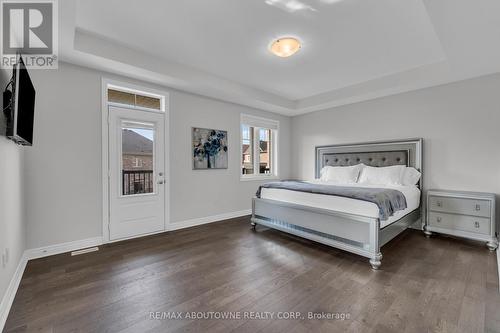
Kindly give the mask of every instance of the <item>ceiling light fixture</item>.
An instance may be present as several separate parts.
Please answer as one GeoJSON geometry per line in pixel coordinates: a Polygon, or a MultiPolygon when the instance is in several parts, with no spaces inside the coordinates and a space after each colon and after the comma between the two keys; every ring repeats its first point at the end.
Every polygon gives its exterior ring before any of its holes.
{"type": "Polygon", "coordinates": [[[284,37],[276,40],[271,43],[270,48],[270,52],[279,57],[287,57],[291,56],[297,52],[301,48],[301,44],[299,40],[293,37],[284,37]]]}

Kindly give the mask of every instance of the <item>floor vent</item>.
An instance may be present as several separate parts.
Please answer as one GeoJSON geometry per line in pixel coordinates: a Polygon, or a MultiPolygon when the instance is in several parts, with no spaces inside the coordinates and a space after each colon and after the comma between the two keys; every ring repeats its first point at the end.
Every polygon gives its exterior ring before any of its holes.
{"type": "Polygon", "coordinates": [[[92,247],[90,248],[84,249],[71,252],[71,256],[74,256],[88,253],[95,252],[99,250],[99,247],[92,247]]]}

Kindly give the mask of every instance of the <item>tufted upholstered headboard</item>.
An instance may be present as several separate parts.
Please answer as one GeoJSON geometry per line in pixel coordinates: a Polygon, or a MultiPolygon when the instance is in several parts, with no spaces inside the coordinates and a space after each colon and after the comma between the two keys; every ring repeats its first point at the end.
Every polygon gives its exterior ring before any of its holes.
{"type": "Polygon", "coordinates": [[[391,151],[363,152],[349,153],[351,152],[327,153],[322,154],[321,166],[349,166],[362,163],[369,166],[379,167],[397,165],[403,165],[408,166],[409,155],[409,151],[405,150],[399,151],[391,151]]]}
{"type": "Polygon", "coordinates": [[[402,165],[411,166],[423,173],[422,168],[422,151],[423,139],[409,139],[403,140],[380,142],[374,142],[351,144],[346,144],[323,146],[316,147],[316,171],[315,169],[316,178],[319,178],[320,170],[325,166],[346,166],[355,165],[361,163],[371,166],[379,167],[395,165],[402,165]]]}

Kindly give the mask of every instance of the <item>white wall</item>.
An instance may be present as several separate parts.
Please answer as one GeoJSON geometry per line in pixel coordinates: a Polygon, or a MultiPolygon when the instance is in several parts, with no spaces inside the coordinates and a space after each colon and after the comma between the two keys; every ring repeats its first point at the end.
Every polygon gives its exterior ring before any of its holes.
{"type": "Polygon", "coordinates": [[[349,105],[299,116],[292,119],[293,175],[298,178],[309,179],[314,177],[314,148],[318,145],[322,145],[420,137],[424,138],[424,185],[426,189],[434,188],[493,192],[500,195],[500,74],[479,78],[349,105]]]}
{"type": "MultiPolygon", "coordinates": [[[[6,139],[5,136],[5,123],[3,113],[0,116],[0,255],[7,247],[9,250],[9,260],[5,268],[3,268],[0,261],[0,302],[3,297],[7,288],[25,250],[25,244],[26,234],[25,230],[23,196],[23,148],[6,139]]],[[[0,81],[1,93],[9,80],[11,75],[11,71],[0,70],[0,81]]]]}
{"type": "Polygon", "coordinates": [[[290,118],[264,112],[249,108],[172,90],[168,88],[151,85],[60,62],[59,70],[50,71],[31,71],[32,79],[37,90],[34,146],[26,151],[26,165],[27,199],[28,247],[33,248],[99,236],[102,234],[101,130],[101,77],[105,77],[170,91],[170,148],[171,196],[170,213],[171,223],[248,209],[251,207],[251,198],[256,190],[258,182],[240,182],[239,177],[239,121],[240,113],[248,113],[280,120],[280,176],[287,178],[290,174],[290,118]],[[223,170],[193,171],[191,165],[191,126],[211,127],[228,131],[229,143],[229,169],[223,170]]]}

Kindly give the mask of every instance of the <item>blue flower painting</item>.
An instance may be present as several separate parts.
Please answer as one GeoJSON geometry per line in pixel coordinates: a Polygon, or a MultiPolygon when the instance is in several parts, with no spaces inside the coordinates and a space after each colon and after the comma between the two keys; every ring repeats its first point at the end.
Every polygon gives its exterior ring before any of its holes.
{"type": "Polygon", "coordinates": [[[193,159],[193,169],[227,169],[228,165],[227,131],[201,128],[192,128],[193,159]]]}

